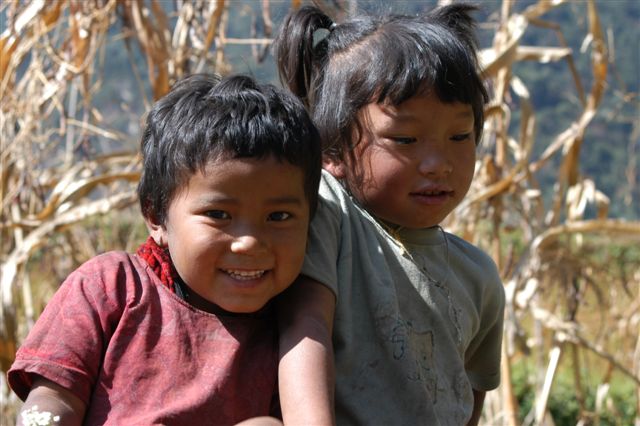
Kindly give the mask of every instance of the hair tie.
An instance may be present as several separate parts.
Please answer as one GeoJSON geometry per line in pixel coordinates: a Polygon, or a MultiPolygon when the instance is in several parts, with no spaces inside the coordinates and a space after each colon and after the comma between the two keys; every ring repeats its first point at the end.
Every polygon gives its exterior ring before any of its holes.
{"type": "Polygon", "coordinates": [[[319,28],[313,32],[313,42],[312,47],[314,48],[319,44],[325,40],[334,29],[336,27],[336,23],[334,22],[328,27],[330,28],[319,28]]]}

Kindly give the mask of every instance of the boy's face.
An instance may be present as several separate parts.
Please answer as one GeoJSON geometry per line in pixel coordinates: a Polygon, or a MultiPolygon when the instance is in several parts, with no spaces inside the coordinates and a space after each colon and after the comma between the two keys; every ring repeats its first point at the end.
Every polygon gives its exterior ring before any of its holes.
{"type": "Polygon", "coordinates": [[[470,105],[459,103],[444,104],[434,94],[415,96],[395,107],[373,103],[362,109],[360,118],[367,132],[363,134],[363,139],[356,149],[356,165],[328,166],[330,172],[336,171],[348,179],[351,192],[365,208],[381,219],[408,228],[423,228],[437,225],[458,205],[469,189],[474,173],[476,154],[473,111],[470,105]]]}
{"type": "Polygon", "coordinates": [[[204,174],[199,171],[192,176],[185,187],[170,202],[165,224],[152,229],[152,234],[158,242],[160,237],[168,247],[177,272],[190,289],[207,300],[230,312],[247,313],[259,310],[273,297],[288,287],[298,275],[304,258],[309,220],[309,206],[304,190],[304,177],[301,169],[286,162],[279,162],[274,158],[268,157],[260,160],[254,158],[217,160],[209,163],[204,174]]]}

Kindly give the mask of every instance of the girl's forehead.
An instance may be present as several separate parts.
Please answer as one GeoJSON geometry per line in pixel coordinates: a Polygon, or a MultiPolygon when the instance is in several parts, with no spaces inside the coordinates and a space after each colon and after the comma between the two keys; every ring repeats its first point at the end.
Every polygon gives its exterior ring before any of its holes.
{"type": "Polygon", "coordinates": [[[386,117],[391,120],[402,122],[405,121],[412,121],[422,116],[427,113],[444,110],[445,109],[451,113],[450,117],[462,119],[474,119],[473,109],[470,104],[458,102],[442,102],[434,92],[427,92],[412,97],[401,103],[396,105],[389,102],[375,103],[368,104],[368,111],[376,111],[381,118],[386,117]]]}

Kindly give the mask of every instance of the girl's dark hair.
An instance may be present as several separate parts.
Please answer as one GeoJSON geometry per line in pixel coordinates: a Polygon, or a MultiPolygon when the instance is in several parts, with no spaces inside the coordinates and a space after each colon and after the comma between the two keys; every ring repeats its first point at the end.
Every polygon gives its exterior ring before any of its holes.
{"type": "Polygon", "coordinates": [[[200,74],[190,76],[178,82],[166,96],[156,102],[146,119],[146,123],[141,142],[143,167],[138,189],[138,193],[142,214],[164,224],[169,203],[197,170],[203,171],[210,161],[228,158],[262,158],[271,156],[299,167],[304,172],[306,197],[309,202],[311,215],[315,212],[321,169],[321,149],[319,135],[303,105],[295,96],[270,84],[259,84],[248,76],[235,76],[223,79],[217,76],[200,74]]]}
{"type": "Polygon", "coordinates": [[[356,113],[370,102],[387,102],[397,105],[421,92],[433,90],[442,102],[459,102],[471,105],[474,112],[476,143],[480,142],[484,121],[484,105],[489,99],[480,74],[476,56],[475,22],[470,15],[476,8],[470,5],[458,3],[437,8],[426,14],[414,16],[394,14],[379,16],[361,15],[337,25],[319,9],[311,6],[302,7],[287,16],[275,44],[275,55],[281,81],[307,105],[319,130],[324,146],[324,154],[340,161],[360,141],[363,129],[356,113]],[[319,36],[327,34],[320,41],[319,36]]]}

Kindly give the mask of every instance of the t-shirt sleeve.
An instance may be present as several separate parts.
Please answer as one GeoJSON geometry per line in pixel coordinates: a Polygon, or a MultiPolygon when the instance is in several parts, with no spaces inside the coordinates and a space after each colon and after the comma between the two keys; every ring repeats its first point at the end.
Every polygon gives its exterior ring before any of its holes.
{"type": "Polygon", "coordinates": [[[487,391],[497,388],[500,383],[500,366],[505,300],[504,288],[495,265],[487,256],[484,278],[484,291],[482,295],[480,318],[480,324],[477,335],[472,339],[465,356],[465,367],[473,389],[481,391],[487,391]]]}
{"type": "Polygon", "coordinates": [[[336,190],[328,185],[324,177],[320,187],[318,205],[315,215],[310,224],[306,253],[302,273],[326,286],[337,296],[338,290],[338,273],[337,269],[343,239],[341,226],[342,222],[341,201],[336,190]]]}
{"type": "Polygon", "coordinates": [[[114,295],[107,292],[103,282],[104,275],[96,270],[95,261],[89,261],[66,279],[49,302],[38,320],[17,352],[15,361],[8,373],[8,383],[21,400],[25,400],[32,387],[34,376],[41,376],[69,390],[86,403],[89,402],[92,387],[95,382],[106,345],[119,312],[114,295]]]}

